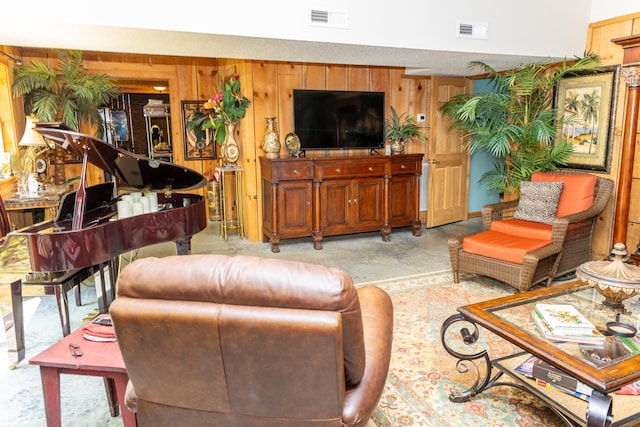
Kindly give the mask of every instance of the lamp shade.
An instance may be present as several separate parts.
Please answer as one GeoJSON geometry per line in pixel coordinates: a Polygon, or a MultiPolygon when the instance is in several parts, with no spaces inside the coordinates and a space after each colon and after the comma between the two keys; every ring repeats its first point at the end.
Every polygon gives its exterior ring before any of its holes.
{"type": "Polygon", "coordinates": [[[24,133],[18,145],[24,147],[34,146],[35,147],[42,147],[47,145],[43,138],[39,133],[34,130],[35,127],[33,119],[31,116],[26,116],[26,124],[24,133]]]}

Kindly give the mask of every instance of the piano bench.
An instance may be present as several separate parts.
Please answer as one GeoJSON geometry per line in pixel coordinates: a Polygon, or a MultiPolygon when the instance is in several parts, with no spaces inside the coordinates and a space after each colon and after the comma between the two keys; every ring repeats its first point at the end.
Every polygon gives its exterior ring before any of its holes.
{"type": "Polygon", "coordinates": [[[89,267],[65,272],[47,273],[29,273],[21,283],[26,286],[43,286],[46,295],[55,294],[62,328],[63,336],[67,335],[71,332],[70,327],[69,311],[67,293],[69,290],[74,289],[75,301],[77,306],[81,306],[81,300],[80,283],[93,274],[93,267],[89,267]]]}

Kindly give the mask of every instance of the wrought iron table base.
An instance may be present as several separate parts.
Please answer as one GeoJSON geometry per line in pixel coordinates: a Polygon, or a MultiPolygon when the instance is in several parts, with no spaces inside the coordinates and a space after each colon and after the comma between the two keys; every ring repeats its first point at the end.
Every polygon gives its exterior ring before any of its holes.
{"type": "MultiPolygon", "coordinates": [[[[441,328],[441,341],[444,348],[450,355],[457,359],[456,370],[462,374],[475,372],[476,378],[470,387],[462,391],[453,391],[449,396],[449,400],[456,403],[468,401],[475,396],[490,388],[498,386],[508,386],[517,388],[526,392],[531,392],[527,388],[520,384],[512,382],[499,381],[505,372],[500,370],[492,376],[493,363],[487,351],[485,350],[464,353],[456,350],[447,343],[447,332],[454,324],[462,322],[466,324],[459,329],[459,335],[465,345],[471,346],[477,343],[480,335],[479,329],[477,325],[460,314],[454,314],[445,320],[441,328]]],[[[608,395],[593,389],[586,414],[587,427],[609,427],[612,423],[612,398],[608,395]]],[[[577,425],[557,408],[549,405],[549,408],[569,426],[577,425]]]]}

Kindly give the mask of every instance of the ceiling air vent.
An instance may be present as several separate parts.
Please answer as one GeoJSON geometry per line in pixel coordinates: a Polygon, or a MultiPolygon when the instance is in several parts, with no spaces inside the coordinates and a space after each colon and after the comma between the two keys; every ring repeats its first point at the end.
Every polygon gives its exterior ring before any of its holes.
{"type": "Polygon", "coordinates": [[[488,37],[488,23],[477,23],[458,21],[456,25],[456,36],[464,38],[487,39],[488,37]]]}
{"type": "Polygon", "coordinates": [[[311,25],[328,27],[341,28],[348,28],[348,15],[346,11],[331,11],[327,10],[311,9],[309,16],[309,24],[311,25]]]}

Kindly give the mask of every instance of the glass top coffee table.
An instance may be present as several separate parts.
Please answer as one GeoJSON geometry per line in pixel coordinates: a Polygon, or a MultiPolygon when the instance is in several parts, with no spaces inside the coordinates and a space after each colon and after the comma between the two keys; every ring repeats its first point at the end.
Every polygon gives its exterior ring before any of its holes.
{"type": "Polygon", "coordinates": [[[569,425],[601,426],[635,424],[640,424],[640,396],[625,396],[612,393],[622,387],[640,379],[640,353],[633,351],[622,345],[620,336],[632,334],[640,325],[640,302],[637,297],[626,300],[622,310],[603,304],[605,298],[589,285],[581,282],[574,282],[459,307],[458,313],[451,316],[443,323],[441,330],[441,340],[446,351],[459,360],[456,365],[458,372],[474,376],[470,387],[465,390],[452,392],[450,400],[456,402],[466,401],[486,389],[498,385],[508,385],[529,391],[542,399],[569,425]],[[573,305],[607,336],[604,345],[583,344],[571,342],[557,342],[546,339],[537,326],[532,315],[537,303],[573,305]],[[536,356],[591,387],[593,391],[589,403],[568,394],[536,385],[535,381],[517,372],[515,368],[531,355],[536,356]],[[492,360],[484,345],[479,325],[523,350],[515,355],[492,360]],[[507,374],[516,381],[501,381],[503,374],[507,374]]]}

